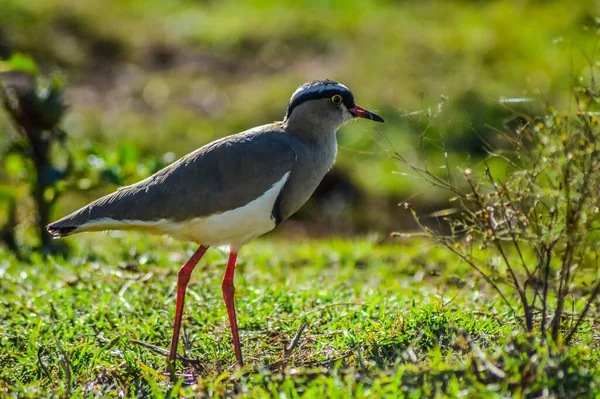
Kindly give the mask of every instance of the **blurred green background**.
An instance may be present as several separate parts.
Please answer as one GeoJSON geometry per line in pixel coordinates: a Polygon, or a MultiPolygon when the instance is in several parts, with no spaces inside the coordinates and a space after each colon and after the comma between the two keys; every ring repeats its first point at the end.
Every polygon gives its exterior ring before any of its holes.
{"type": "MultiPolygon", "coordinates": [[[[70,109],[62,125],[69,136],[68,146],[79,162],[103,169],[108,164],[123,177],[122,181],[100,173],[100,188],[81,178],[76,189],[61,198],[54,212],[57,218],[98,196],[151,174],[159,167],[215,139],[282,118],[291,93],[304,81],[327,78],[342,82],[353,90],[359,104],[385,117],[385,126],[354,121],[337,134],[340,147],[337,164],[316,193],[315,198],[284,228],[283,232],[326,234],[377,232],[411,228],[397,204],[408,198],[423,211],[443,207],[446,197],[419,180],[403,175],[407,168],[389,156],[394,149],[416,165],[424,161],[420,136],[434,114],[437,118],[424,147],[432,169],[444,167],[443,152],[447,150],[453,167],[477,162],[485,157],[481,138],[493,142],[511,114],[503,98],[535,98],[537,102],[570,109],[569,84],[586,73],[585,51],[594,47],[599,3],[591,1],[311,1],[275,2],[268,1],[48,0],[2,0],[0,15],[0,57],[6,59],[15,52],[27,53],[39,63],[43,75],[63,74],[70,109]],[[443,96],[448,98],[438,116],[438,108],[443,96]]],[[[15,133],[5,113],[0,112],[0,148],[6,147],[15,133]]],[[[0,173],[0,184],[15,188],[19,183],[19,172],[11,173],[5,158],[0,173]]],[[[17,189],[21,217],[26,219],[27,191],[17,189]]]]}

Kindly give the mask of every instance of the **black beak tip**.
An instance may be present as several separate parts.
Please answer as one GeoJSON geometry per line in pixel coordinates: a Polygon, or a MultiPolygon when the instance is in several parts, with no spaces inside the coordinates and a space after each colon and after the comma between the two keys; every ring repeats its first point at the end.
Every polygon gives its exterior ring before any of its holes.
{"type": "Polygon", "coordinates": [[[380,116],[372,112],[357,105],[353,107],[348,109],[348,110],[352,115],[353,117],[358,118],[362,118],[367,119],[378,122],[384,123],[384,119],[380,116]]]}
{"type": "Polygon", "coordinates": [[[385,123],[384,119],[380,116],[374,113],[372,113],[372,120],[378,122],[385,123]]]}

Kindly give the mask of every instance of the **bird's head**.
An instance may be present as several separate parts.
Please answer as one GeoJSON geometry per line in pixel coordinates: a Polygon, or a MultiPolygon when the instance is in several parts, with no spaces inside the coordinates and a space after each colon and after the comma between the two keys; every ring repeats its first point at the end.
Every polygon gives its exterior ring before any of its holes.
{"type": "Polygon", "coordinates": [[[290,125],[307,125],[322,131],[334,132],[345,123],[355,118],[364,118],[379,122],[384,122],[382,117],[355,104],[354,94],[345,85],[329,80],[319,80],[302,84],[293,94],[289,102],[286,115],[284,120],[290,125]]]}

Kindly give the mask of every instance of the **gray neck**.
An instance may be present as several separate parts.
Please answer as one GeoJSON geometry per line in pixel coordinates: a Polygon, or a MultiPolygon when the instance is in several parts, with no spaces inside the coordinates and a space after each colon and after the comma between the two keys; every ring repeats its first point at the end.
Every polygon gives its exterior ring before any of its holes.
{"type": "Polygon", "coordinates": [[[286,130],[292,140],[292,144],[297,158],[296,165],[278,199],[276,212],[278,217],[277,223],[286,219],[298,210],[308,199],[334,163],[337,151],[337,144],[335,131],[327,133],[310,130],[300,130],[290,129],[289,124],[286,130]]]}
{"type": "MultiPolygon", "coordinates": [[[[335,143],[335,136],[338,126],[322,126],[324,125],[307,119],[297,120],[292,119],[286,121],[284,127],[287,133],[312,146],[320,147],[327,143],[331,143],[332,139],[335,143]]],[[[323,147],[329,147],[327,144],[323,147]]]]}
{"type": "Polygon", "coordinates": [[[333,139],[335,142],[335,132],[347,121],[344,114],[340,113],[334,113],[325,111],[329,100],[309,101],[301,104],[295,108],[291,114],[284,121],[285,128],[288,133],[305,142],[309,142],[315,145],[323,145],[329,142],[333,139]]]}
{"type": "Polygon", "coordinates": [[[352,118],[349,112],[336,112],[331,108],[330,99],[320,99],[305,102],[295,107],[291,113],[283,122],[282,126],[291,139],[291,144],[296,155],[296,165],[293,170],[277,201],[275,214],[279,216],[277,222],[284,220],[299,209],[310,197],[324,176],[334,163],[337,151],[336,132],[343,124],[352,118]]]}

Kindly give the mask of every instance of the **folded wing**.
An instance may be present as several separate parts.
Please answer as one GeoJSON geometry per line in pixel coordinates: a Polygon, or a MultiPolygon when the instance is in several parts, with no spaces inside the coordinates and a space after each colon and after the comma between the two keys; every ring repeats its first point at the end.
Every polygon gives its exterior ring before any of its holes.
{"type": "Polygon", "coordinates": [[[130,222],[130,226],[143,226],[145,222],[149,223],[163,220],[178,222],[221,213],[241,207],[261,196],[288,173],[292,173],[296,160],[296,155],[289,141],[289,137],[279,129],[267,129],[263,127],[216,141],[191,153],[146,179],[101,198],[48,226],[49,232],[58,237],[80,232],[116,229],[123,228],[123,221],[130,222]]]}

